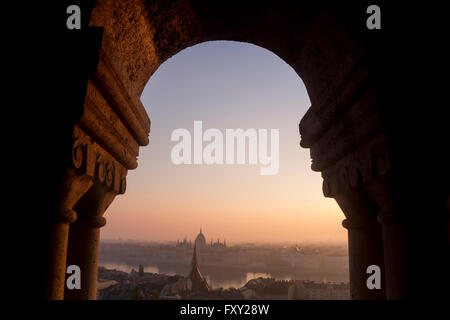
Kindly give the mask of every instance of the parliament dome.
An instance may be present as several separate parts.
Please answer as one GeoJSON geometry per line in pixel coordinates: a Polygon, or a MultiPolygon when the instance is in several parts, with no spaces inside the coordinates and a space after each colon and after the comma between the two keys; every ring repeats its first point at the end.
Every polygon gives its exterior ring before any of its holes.
{"type": "Polygon", "coordinates": [[[197,236],[195,240],[195,244],[198,248],[201,247],[205,247],[206,245],[206,239],[202,232],[202,230],[200,227],[200,232],[197,236]]]}

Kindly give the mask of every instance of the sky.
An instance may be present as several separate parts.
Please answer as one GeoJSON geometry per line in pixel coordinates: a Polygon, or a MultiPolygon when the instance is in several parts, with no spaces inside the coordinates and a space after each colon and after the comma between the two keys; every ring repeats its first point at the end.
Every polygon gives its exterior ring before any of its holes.
{"type": "Polygon", "coordinates": [[[232,244],[242,242],[285,242],[296,243],[319,242],[347,242],[347,234],[341,223],[344,217],[335,200],[322,196],[322,179],[319,172],[313,172],[310,168],[309,150],[299,147],[298,123],[311,104],[306,89],[301,79],[291,67],[273,53],[263,48],[247,43],[227,41],[210,41],[186,48],[163,63],[152,76],[144,89],[141,99],[151,120],[150,144],[140,148],[137,169],[128,172],[126,194],[117,196],[105,214],[107,222],[101,233],[102,240],[120,240],[176,241],[185,237],[194,240],[201,227],[207,241],[220,239],[232,244]],[[225,129],[279,129],[279,169],[276,175],[260,175],[261,164],[185,164],[175,165],[171,159],[172,148],[179,142],[171,141],[172,131],[185,127],[193,136],[194,121],[202,121],[203,129],[216,128],[225,134],[225,129]]]}

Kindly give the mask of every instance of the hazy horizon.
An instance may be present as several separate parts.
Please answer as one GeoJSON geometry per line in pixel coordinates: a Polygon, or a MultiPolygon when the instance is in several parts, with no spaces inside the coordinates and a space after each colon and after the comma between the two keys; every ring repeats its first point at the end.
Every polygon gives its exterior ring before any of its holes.
{"type": "Polygon", "coordinates": [[[163,63],[150,79],[142,95],[141,99],[152,122],[149,145],[140,149],[137,169],[128,172],[126,193],[117,197],[105,214],[108,223],[102,230],[102,240],[119,238],[140,241],[174,241],[186,238],[194,240],[201,226],[208,242],[220,238],[230,244],[240,242],[289,243],[304,242],[347,243],[347,233],[340,223],[345,218],[334,199],[325,198],[322,193],[322,180],[320,173],[311,171],[309,150],[299,147],[298,123],[310,105],[304,84],[292,68],[270,51],[247,43],[224,41],[216,41],[204,43],[185,49],[163,63]],[[203,120],[204,130],[208,128],[280,129],[280,157],[278,174],[271,176],[260,176],[259,165],[176,165],[171,162],[171,149],[176,143],[170,140],[171,132],[178,128],[185,128],[192,132],[194,120],[203,120]]]}
{"type": "MultiPolygon", "coordinates": [[[[281,245],[290,245],[288,246],[297,245],[338,245],[347,246],[347,241],[338,241],[340,240],[332,241],[333,240],[325,241],[280,241],[276,242],[254,241],[228,241],[227,239],[220,239],[221,243],[225,240],[227,245],[231,246],[240,245],[274,245],[272,246],[281,245]]],[[[183,241],[184,237],[182,238],[171,240],[160,240],[144,239],[140,239],[124,238],[119,237],[115,238],[102,238],[100,242],[121,243],[145,243],[172,244],[176,244],[177,241],[183,241]]],[[[187,242],[192,241],[192,245],[195,239],[196,235],[192,237],[187,237],[187,242]]],[[[218,240],[213,238],[211,239],[207,238],[206,244],[210,244],[210,240],[216,241],[218,240]]]]}

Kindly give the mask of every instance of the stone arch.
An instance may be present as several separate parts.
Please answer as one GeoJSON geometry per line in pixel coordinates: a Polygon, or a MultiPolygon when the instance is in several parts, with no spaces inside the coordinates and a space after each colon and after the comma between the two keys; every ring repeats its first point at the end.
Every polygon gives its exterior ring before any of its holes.
{"type": "MultiPolygon", "coordinates": [[[[377,90],[380,84],[372,51],[375,41],[365,28],[365,7],[361,4],[321,4],[269,1],[227,1],[220,4],[195,0],[153,1],[139,0],[127,1],[99,0],[94,5],[85,33],[81,34],[81,46],[88,49],[85,58],[90,66],[76,75],[86,84],[86,92],[77,92],[76,101],[84,100],[82,116],[75,112],[65,126],[72,129],[72,162],[65,161],[60,173],[62,183],[56,187],[56,217],[50,230],[49,268],[45,292],[48,298],[62,299],[64,295],[64,270],[68,247],[75,241],[86,241],[77,254],[87,275],[86,287],[71,297],[95,299],[98,239],[104,211],[117,194],[125,192],[127,171],[136,168],[139,147],[148,144],[150,121],[140,101],[140,95],[149,78],[162,62],[186,47],[208,40],[229,40],[249,42],[270,50],[291,66],[305,83],[312,105],[300,122],[301,147],[310,148],[312,161],[311,168],[322,173],[324,196],[335,198],[347,218],[343,222],[349,233],[350,278],[352,299],[405,298],[419,291],[411,289],[415,281],[414,273],[427,265],[415,266],[412,249],[417,243],[417,227],[408,226],[403,211],[410,206],[398,195],[402,187],[399,160],[393,151],[396,142],[387,128],[391,116],[381,104],[377,90]],[[381,290],[370,291],[366,286],[366,267],[372,264],[380,265],[384,282],[381,290]],[[69,229],[78,228],[79,234],[71,240],[69,229]]],[[[444,227],[448,219],[434,226],[429,243],[438,244],[439,250],[448,248],[444,227]]],[[[63,154],[65,160],[71,157],[63,154]]]]}
{"type": "Polygon", "coordinates": [[[123,3],[112,1],[99,1],[91,14],[90,25],[103,27],[103,44],[102,49],[133,99],[138,99],[149,78],[161,63],[184,48],[206,41],[219,40],[244,41],[265,48],[279,56],[295,70],[303,80],[313,105],[323,104],[327,92],[337,88],[364,57],[365,46],[362,32],[355,32],[355,19],[346,19],[357,12],[358,7],[351,12],[339,6],[331,6],[325,10],[319,6],[283,3],[252,1],[242,4],[236,0],[218,5],[206,4],[200,1],[138,1],[123,3]]]}

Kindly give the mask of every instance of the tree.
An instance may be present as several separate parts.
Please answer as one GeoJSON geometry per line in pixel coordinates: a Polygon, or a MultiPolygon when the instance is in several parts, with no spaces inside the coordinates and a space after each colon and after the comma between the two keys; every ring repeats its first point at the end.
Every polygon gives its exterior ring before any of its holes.
{"type": "Polygon", "coordinates": [[[106,267],[102,266],[99,266],[98,268],[98,272],[103,272],[107,271],[106,267]]]}
{"type": "Polygon", "coordinates": [[[140,277],[144,276],[144,268],[142,264],[139,264],[139,275],[140,277]]]}
{"type": "Polygon", "coordinates": [[[136,283],[135,288],[131,290],[130,297],[131,295],[131,300],[141,300],[141,292],[140,287],[138,283],[136,283]]]}

